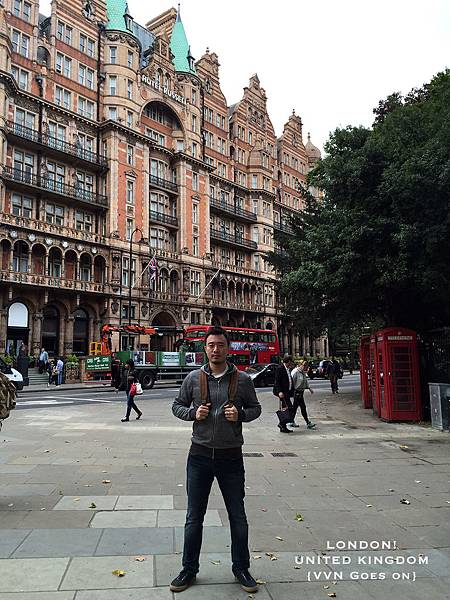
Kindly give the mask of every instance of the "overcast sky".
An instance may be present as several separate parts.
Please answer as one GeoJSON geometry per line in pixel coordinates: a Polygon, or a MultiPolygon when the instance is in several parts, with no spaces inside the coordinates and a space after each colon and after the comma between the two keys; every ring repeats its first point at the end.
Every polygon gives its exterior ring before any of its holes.
{"type": "MultiPolygon", "coordinates": [[[[281,134],[283,126],[293,109],[301,116],[304,126],[304,142],[310,130],[313,143],[322,148],[330,133],[338,126],[353,125],[370,125],[373,120],[372,110],[382,98],[394,91],[405,93],[431,79],[433,75],[450,65],[450,0],[319,0],[278,0],[272,3],[256,0],[182,0],[181,14],[193,55],[197,60],[208,48],[218,54],[220,65],[221,85],[229,105],[242,98],[242,88],[248,84],[249,77],[256,72],[267,94],[269,112],[277,135],[281,134]]],[[[128,0],[130,12],[141,25],[177,3],[166,0],[128,0]]],[[[50,1],[41,1],[41,13],[49,14],[50,1]]]]}

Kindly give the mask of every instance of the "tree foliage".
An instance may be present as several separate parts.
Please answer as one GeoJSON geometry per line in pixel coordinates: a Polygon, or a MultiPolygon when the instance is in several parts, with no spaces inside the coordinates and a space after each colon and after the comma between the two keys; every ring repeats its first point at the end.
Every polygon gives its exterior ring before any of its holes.
{"type": "Polygon", "coordinates": [[[294,236],[283,234],[277,239],[281,250],[268,256],[281,275],[279,291],[299,329],[316,333],[330,328],[338,332],[359,324],[404,325],[420,330],[450,322],[450,71],[446,70],[420,89],[412,90],[405,98],[393,93],[374,110],[375,118],[372,128],[348,127],[336,130],[325,145],[326,156],[309,175],[309,184],[323,190],[324,198],[318,202],[305,190],[303,211],[293,219],[294,236]]]}

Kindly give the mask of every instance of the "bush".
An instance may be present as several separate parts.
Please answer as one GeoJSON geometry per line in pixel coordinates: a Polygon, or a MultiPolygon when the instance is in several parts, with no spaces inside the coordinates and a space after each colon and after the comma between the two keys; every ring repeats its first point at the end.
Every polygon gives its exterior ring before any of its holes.
{"type": "Polygon", "coordinates": [[[8,365],[12,365],[13,363],[13,358],[8,354],[4,354],[2,358],[3,362],[8,365]]]}
{"type": "Polygon", "coordinates": [[[78,363],[79,361],[77,356],[73,354],[67,356],[66,363],[72,365],[78,365],[78,363]]]}

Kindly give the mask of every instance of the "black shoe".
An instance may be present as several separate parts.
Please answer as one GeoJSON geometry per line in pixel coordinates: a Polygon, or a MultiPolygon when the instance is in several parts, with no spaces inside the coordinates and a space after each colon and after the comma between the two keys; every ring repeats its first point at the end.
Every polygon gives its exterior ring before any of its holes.
{"type": "Polygon", "coordinates": [[[122,421],[120,422],[128,422],[129,420],[129,418],[125,418],[120,420],[122,421]]]}
{"type": "Polygon", "coordinates": [[[235,577],[240,584],[243,590],[249,593],[258,592],[258,586],[255,580],[251,575],[247,569],[239,571],[233,571],[235,577]]]}
{"type": "Polygon", "coordinates": [[[278,425],[279,430],[280,428],[280,432],[285,433],[291,433],[293,432],[286,427],[284,427],[279,424],[278,425]]]}
{"type": "Polygon", "coordinates": [[[143,413],[141,411],[138,416],[137,415],[136,420],[139,420],[141,417],[143,413]]]}
{"type": "Polygon", "coordinates": [[[171,582],[170,587],[170,591],[176,592],[180,592],[186,590],[191,584],[195,582],[196,578],[196,574],[183,569],[175,579],[171,582]]]}

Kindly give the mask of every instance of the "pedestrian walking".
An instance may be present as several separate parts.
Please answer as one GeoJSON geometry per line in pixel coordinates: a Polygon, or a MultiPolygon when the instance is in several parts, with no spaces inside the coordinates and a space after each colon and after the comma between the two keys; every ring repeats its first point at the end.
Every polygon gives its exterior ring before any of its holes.
{"type": "Polygon", "coordinates": [[[44,347],[42,347],[39,357],[39,362],[38,369],[40,374],[47,370],[48,361],[49,359],[48,354],[44,347]]]}
{"type": "Polygon", "coordinates": [[[331,389],[333,394],[338,394],[338,379],[342,378],[342,369],[340,364],[334,356],[333,356],[330,363],[328,365],[326,374],[330,381],[331,389]]]}
{"type": "Polygon", "coordinates": [[[299,407],[308,429],[313,429],[317,426],[309,420],[304,397],[305,390],[309,390],[312,395],[315,392],[310,388],[308,379],[306,375],[306,371],[308,367],[308,363],[306,362],[301,362],[292,370],[291,375],[293,381],[294,397],[292,415],[292,422],[287,424],[290,427],[298,428],[299,426],[295,421],[296,414],[299,407]]]}
{"type": "Polygon", "coordinates": [[[137,414],[136,420],[139,420],[142,415],[142,411],[140,411],[136,404],[134,400],[136,393],[136,383],[138,383],[138,375],[135,369],[134,361],[132,359],[128,359],[125,364],[126,389],[127,399],[127,409],[125,418],[121,419],[122,422],[128,422],[132,408],[137,414]]]}
{"type": "Polygon", "coordinates": [[[242,434],[242,423],[252,421],[260,416],[261,409],[250,377],[228,362],[229,340],[227,332],[219,327],[212,327],[207,331],[204,342],[208,363],[200,369],[192,371],[185,379],[172,407],[173,414],[180,419],[193,422],[192,442],[187,459],[187,488],[188,503],[184,534],[184,544],[181,573],[171,582],[170,590],[176,592],[184,591],[195,581],[199,568],[199,559],[202,541],[203,522],[213,481],[217,479],[228,514],[231,532],[231,547],[232,571],[244,590],[250,593],[256,592],[259,586],[249,572],[250,558],[248,543],[248,524],[244,507],[245,487],[245,475],[242,448],[244,442],[242,434]]]}
{"type": "MultiPolygon", "coordinates": [[[[281,363],[275,373],[275,379],[273,389],[273,394],[280,399],[280,411],[288,411],[289,420],[286,422],[292,422],[293,405],[291,400],[294,391],[291,371],[294,366],[293,358],[289,355],[285,355],[281,363]]],[[[279,422],[277,426],[282,433],[292,433],[286,426],[286,423],[279,422]]]]}
{"type": "Polygon", "coordinates": [[[62,357],[59,357],[56,364],[56,372],[57,370],[56,377],[56,385],[58,385],[58,386],[62,384],[64,367],[64,363],[62,357]]]}

